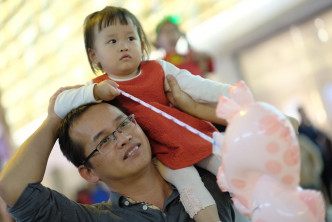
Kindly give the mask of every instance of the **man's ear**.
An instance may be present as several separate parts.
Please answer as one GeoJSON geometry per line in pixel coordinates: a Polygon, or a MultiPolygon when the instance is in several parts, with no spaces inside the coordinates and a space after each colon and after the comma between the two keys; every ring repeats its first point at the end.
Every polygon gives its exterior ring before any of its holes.
{"type": "Polygon", "coordinates": [[[96,54],[94,49],[88,48],[88,55],[91,62],[92,60],[92,63],[97,64],[99,63],[99,61],[96,54]]]}
{"type": "Polygon", "coordinates": [[[83,165],[80,165],[78,168],[79,173],[83,179],[84,178],[87,181],[92,183],[96,183],[100,180],[98,176],[93,172],[93,170],[83,165]]]}

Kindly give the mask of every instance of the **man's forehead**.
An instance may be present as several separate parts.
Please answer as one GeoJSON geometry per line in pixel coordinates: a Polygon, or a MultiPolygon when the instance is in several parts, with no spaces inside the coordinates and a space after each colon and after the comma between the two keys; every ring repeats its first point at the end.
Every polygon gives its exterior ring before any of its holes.
{"type": "Polygon", "coordinates": [[[116,107],[112,105],[105,103],[100,103],[90,107],[83,113],[81,117],[77,119],[77,123],[79,123],[79,127],[82,127],[82,123],[85,127],[90,125],[92,125],[91,124],[99,122],[99,123],[106,122],[109,124],[112,122],[116,123],[118,119],[121,119],[126,116],[123,112],[122,112],[116,107]]]}
{"type": "Polygon", "coordinates": [[[93,108],[89,114],[90,115],[107,116],[108,116],[109,120],[115,119],[113,120],[115,120],[119,118],[119,116],[121,117],[126,116],[125,114],[116,107],[110,104],[106,103],[102,103],[95,105],[90,108],[93,108]]]}
{"type": "MultiPolygon", "coordinates": [[[[91,106],[79,119],[77,119],[71,128],[71,132],[76,132],[80,134],[84,134],[88,132],[90,132],[88,134],[92,133],[92,131],[102,131],[104,127],[108,127],[113,124],[116,125],[119,120],[120,120],[127,116],[117,108],[115,106],[105,103],[102,103],[91,106]]],[[[99,132],[94,132],[97,133],[99,132]]]]}

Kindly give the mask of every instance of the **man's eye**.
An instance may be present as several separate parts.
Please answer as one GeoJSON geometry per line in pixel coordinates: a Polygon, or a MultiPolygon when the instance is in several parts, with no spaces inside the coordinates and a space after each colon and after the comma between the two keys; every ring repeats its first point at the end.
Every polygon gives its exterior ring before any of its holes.
{"type": "Polygon", "coordinates": [[[100,143],[100,147],[102,147],[109,142],[112,141],[114,136],[112,135],[114,134],[112,134],[108,136],[103,139],[100,143]]]}
{"type": "Polygon", "coordinates": [[[114,39],[111,40],[107,43],[111,44],[115,44],[116,42],[116,40],[114,39]]]}
{"type": "Polygon", "coordinates": [[[130,120],[128,119],[124,120],[120,125],[120,127],[124,127],[130,123],[130,120]]]}

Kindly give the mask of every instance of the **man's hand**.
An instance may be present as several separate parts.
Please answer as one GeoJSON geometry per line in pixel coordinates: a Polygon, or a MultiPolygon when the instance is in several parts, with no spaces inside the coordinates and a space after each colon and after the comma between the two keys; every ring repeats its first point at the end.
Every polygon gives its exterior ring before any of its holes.
{"type": "Polygon", "coordinates": [[[227,126],[227,122],[223,119],[218,118],[216,115],[216,104],[202,103],[197,102],[193,100],[190,96],[180,89],[180,88],[175,77],[171,75],[167,75],[169,76],[166,76],[167,80],[167,84],[165,81],[165,92],[169,101],[175,106],[190,115],[194,116],[198,118],[223,125],[227,126]]]}
{"type": "Polygon", "coordinates": [[[60,88],[50,97],[49,102],[48,111],[48,115],[50,118],[54,118],[57,119],[57,118],[61,120],[61,118],[57,115],[56,114],[54,110],[56,100],[59,94],[64,91],[67,90],[75,88],[78,88],[84,85],[74,85],[76,86],[72,86],[62,87],[60,88]]]}
{"type": "Polygon", "coordinates": [[[196,103],[190,96],[181,90],[175,77],[171,75],[168,75],[167,77],[166,75],[167,81],[165,89],[165,92],[168,99],[175,107],[179,108],[184,111],[189,110],[195,109],[196,103]]]}
{"type": "Polygon", "coordinates": [[[93,92],[96,100],[101,100],[108,101],[112,100],[116,97],[120,95],[120,93],[117,89],[117,88],[119,85],[115,82],[111,80],[105,80],[95,85],[93,92]]]}

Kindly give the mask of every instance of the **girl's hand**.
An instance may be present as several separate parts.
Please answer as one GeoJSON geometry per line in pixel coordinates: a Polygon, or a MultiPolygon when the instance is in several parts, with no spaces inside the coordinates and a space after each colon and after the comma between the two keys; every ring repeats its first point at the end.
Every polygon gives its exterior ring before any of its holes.
{"type": "Polygon", "coordinates": [[[120,95],[120,93],[117,89],[117,88],[119,85],[115,82],[111,80],[105,80],[95,85],[93,92],[96,100],[101,100],[108,101],[112,100],[119,95],[120,95]]]}

